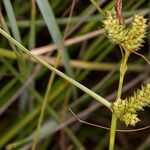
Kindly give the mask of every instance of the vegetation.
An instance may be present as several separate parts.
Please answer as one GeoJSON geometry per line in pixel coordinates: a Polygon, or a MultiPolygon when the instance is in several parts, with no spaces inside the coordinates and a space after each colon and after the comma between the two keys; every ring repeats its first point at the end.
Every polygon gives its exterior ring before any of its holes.
{"type": "Polygon", "coordinates": [[[1,35],[0,48],[0,119],[0,131],[1,135],[0,140],[0,149],[58,149],[99,149],[123,149],[127,150],[132,149],[136,149],[141,150],[150,148],[150,138],[147,130],[149,130],[149,120],[148,115],[149,111],[147,107],[150,103],[149,65],[148,38],[147,34],[149,23],[146,18],[150,12],[148,8],[148,2],[145,0],[120,1],[95,0],[86,1],[70,0],[60,1],[44,0],[17,1],[4,0],[0,2],[1,7],[0,18],[0,31],[1,35]]]}

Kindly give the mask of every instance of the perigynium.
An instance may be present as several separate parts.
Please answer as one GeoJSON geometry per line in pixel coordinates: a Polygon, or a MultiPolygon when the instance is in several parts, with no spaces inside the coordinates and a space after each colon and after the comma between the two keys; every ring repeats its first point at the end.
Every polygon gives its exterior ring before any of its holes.
{"type": "MultiPolygon", "coordinates": [[[[115,9],[111,9],[113,10],[107,12],[106,19],[103,21],[105,30],[106,30],[108,37],[111,43],[116,44],[117,44],[124,49],[125,53],[122,60],[127,60],[131,52],[135,52],[135,51],[139,50],[144,42],[143,38],[144,38],[146,34],[147,24],[146,25],[147,20],[141,15],[135,15],[133,21],[128,25],[130,26],[126,27],[126,24],[120,24],[119,19],[116,14],[116,13],[115,9]]],[[[126,125],[130,125],[133,126],[140,120],[137,116],[137,111],[139,110],[143,110],[143,107],[148,106],[149,106],[150,102],[150,85],[149,83],[144,87],[142,87],[142,89],[137,91],[133,96],[123,100],[120,97],[114,102],[112,104],[113,113],[117,116],[116,117],[122,121],[124,121],[126,125]]],[[[123,80],[127,66],[127,61],[123,61],[121,65],[121,68],[126,68],[124,69],[120,69],[120,79],[123,84],[123,80]]]]}
{"type": "Polygon", "coordinates": [[[111,9],[113,10],[107,12],[106,19],[103,21],[105,30],[107,31],[108,37],[111,43],[117,44],[123,47],[125,51],[129,51],[131,52],[139,50],[142,45],[144,42],[143,38],[144,38],[146,34],[147,24],[146,25],[147,20],[141,15],[135,15],[133,20],[127,28],[125,24],[123,25],[119,23],[119,19],[117,17],[116,13],[114,9],[111,9]]]}
{"type": "Polygon", "coordinates": [[[136,126],[134,125],[139,121],[141,120],[137,117],[137,111],[144,110],[143,107],[150,106],[150,83],[148,83],[144,86],[142,86],[141,90],[137,90],[137,92],[135,92],[133,96],[130,97],[125,99],[125,100],[118,99],[118,100],[112,103],[113,112],[114,112],[119,120],[124,121],[126,125],[136,126]]]}

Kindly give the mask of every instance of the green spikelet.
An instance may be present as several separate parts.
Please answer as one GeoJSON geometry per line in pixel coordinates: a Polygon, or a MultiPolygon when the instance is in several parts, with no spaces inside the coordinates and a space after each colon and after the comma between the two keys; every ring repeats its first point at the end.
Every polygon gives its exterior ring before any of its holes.
{"type": "Polygon", "coordinates": [[[147,25],[146,24],[147,19],[143,19],[145,18],[141,15],[136,15],[135,14],[134,19],[129,28],[126,28],[125,25],[120,25],[119,23],[119,19],[118,19],[115,11],[114,9],[112,10],[107,12],[106,19],[102,22],[104,23],[104,27],[108,34],[108,37],[112,43],[117,44],[118,44],[123,47],[125,51],[129,51],[132,52],[137,50],[141,47],[143,42],[144,42],[143,38],[145,37],[147,25]]]}
{"type": "Polygon", "coordinates": [[[150,105],[150,83],[149,83],[145,86],[146,87],[142,86],[141,90],[137,90],[136,94],[135,92],[133,96],[128,98],[126,101],[126,106],[128,107],[128,111],[132,112],[130,113],[134,112],[139,111],[144,109],[142,108],[150,105]]]}
{"type": "Polygon", "coordinates": [[[131,23],[131,27],[128,29],[126,30],[128,30],[127,39],[124,43],[121,44],[125,50],[130,51],[135,51],[139,50],[142,45],[142,43],[144,43],[143,37],[144,38],[146,33],[147,25],[146,26],[147,19],[143,19],[145,18],[141,15],[135,15],[134,18],[133,22],[131,23]]]}
{"type": "Polygon", "coordinates": [[[120,25],[119,23],[119,19],[118,21],[115,10],[114,9],[110,11],[107,11],[107,15],[105,20],[103,21],[106,32],[107,30],[108,36],[108,37],[112,43],[117,44],[121,44],[124,40],[125,42],[125,36],[127,32],[124,28],[125,28],[124,25],[120,25]]]}
{"type": "Polygon", "coordinates": [[[130,125],[133,126],[139,121],[140,121],[137,116],[137,111],[143,110],[143,107],[150,106],[150,83],[147,83],[146,86],[142,86],[141,90],[137,90],[137,91],[133,96],[128,98],[128,99],[123,100],[119,99],[116,101],[112,103],[112,107],[113,111],[116,115],[119,120],[120,118],[120,120],[125,122],[126,125],[130,125]]]}
{"type": "Polygon", "coordinates": [[[140,121],[140,120],[137,116],[137,114],[133,114],[128,112],[123,115],[121,120],[124,121],[127,126],[129,125],[134,126],[135,126],[136,123],[140,121]]]}

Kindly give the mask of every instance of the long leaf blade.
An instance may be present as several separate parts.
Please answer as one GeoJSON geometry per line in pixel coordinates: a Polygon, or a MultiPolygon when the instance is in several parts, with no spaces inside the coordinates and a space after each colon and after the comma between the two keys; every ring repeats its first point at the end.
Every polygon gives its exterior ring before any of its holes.
{"type": "MultiPolygon", "coordinates": [[[[57,23],[55,18],[54,15],[54,14],[50,5],[47,0],[36,0],[36,1],[41,12],[43,16],[46,23],[48,29],[54,42],[55,43],[58,50],[61,50],[62,48],[63,42],[60,30],[57,23]]],[[[69,62],[69,56],[66,49],[64,48],[63,52],[62,53],[62,59],[66,70],[69,76],[73,77],[73,70],[69,62]]]]}

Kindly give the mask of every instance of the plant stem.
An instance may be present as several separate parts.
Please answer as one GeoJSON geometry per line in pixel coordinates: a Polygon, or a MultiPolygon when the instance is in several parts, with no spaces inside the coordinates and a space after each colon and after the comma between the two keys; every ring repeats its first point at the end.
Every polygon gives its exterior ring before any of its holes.
{"type": "Polygon", "coordinates": [[[117,99],[121,98],[121,94],[122,90],[123,82],[126,70],[127,70],[127,61],[129,57],[130,53],[128,52],[126,52],[122,60],[122,62],[120,68],[120,76],[118,90],[117,95],[117,99]]]}
{"type": "Polygon", "coordinates": [[[115,115],[116,114],[112,113],[111,127],[110,136],[109,146],[109,150],[114,150],[115,137],[116,133],[117,120],[115,115]]]}
{"type": "Polygon", "coordinates": [[[0,28],[0,33],[11,42],[14,44],[18,47],[28,55],[32,57],[40,63],[52,71],[53,71],[58,75],[70,83],[86,93],[102,104],[109,108],[111,111],[111,106],[110,102],[109,102],[105,99],[88,88],[81,84],[65,74],[54,67],[50,65],[44,60],[39,57],[34,55],[27,49],[22,45],[14,39],[8,34],[0,28]]]}
{"type": "Polygon", "coordinates": [[[94,0],[90,0],[93,5],[94,5],[101,15],[105,16],[105,12],[100,8],[94,0]]]}
{"type": "MultiPolygon", "coordinates": [[[[117,94],[117,98],[116,100],[120,99],[121,97],[123,82],[126,70],[127,70],[127,61],[129,57],[130,54],[131,53],[126,51],[124,57],[122,58],[122,62],[120,68],[120,76],[118,90],[117,94]]],[[[116,133],[117,119],[114,113],[112,115],[111,126],[110,135],[109,150],[114,150],[115,137],[116,133]]]]}

